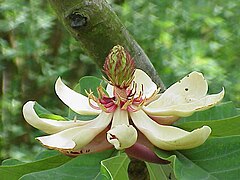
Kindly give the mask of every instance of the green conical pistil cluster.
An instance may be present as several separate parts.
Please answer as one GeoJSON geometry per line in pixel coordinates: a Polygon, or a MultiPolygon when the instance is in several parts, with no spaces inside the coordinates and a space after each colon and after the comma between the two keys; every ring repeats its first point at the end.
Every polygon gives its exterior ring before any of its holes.
{"type": "Polygon", "coordinates": [[[119,45],[115,46],[114,46],[107,57],[105,61],[104,67],[104,71],[108,77],[109,80],[111,84],[120,88],[127,88],[131,83],[133,79],[133,76],[135,69],[134,61],[133,60],[129,53],[121,46],[119,45]]]}

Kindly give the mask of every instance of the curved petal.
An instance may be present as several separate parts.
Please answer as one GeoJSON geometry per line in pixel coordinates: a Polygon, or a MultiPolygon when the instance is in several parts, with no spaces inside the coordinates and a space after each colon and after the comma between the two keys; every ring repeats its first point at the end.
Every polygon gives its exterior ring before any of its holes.
{"type": "Polygon", "coordinates": [[[51,149],[57,149],[61,150],[62,149],[69,150],[76,149],[80,149],[88,144],[102,131],[108,126],[111,121],[112,117],[112,113],[107,113],[103,112],[91,122],[83,126],[76,127],[67,129],[58,133],[49,136],[45,136],[36,138],[38,140],[45,146],[51,149]]]}
{"type": "Polygon", "coordinates": [[[157,86],[147,74],[143,71],[139,69],[136,69],[134,75],[134,77],[133,82],[137,83],[137,90],[136,88],[137,92],[136,95],[139,95],[142,90],[142,85],[143,87],[143,96],[145,96],[147,98],[151,97],[153,93],[157,90],[157,86]]]}
{"type": "Polygon", "coordinates": [[[77,156],[81,154],[86,154],[95,153],[107,150],[113,148],[113,145],[108,142],[106,138],[106,134],[109,128],[107,128],[99,134],[88,144],[82,148],[81,149],[71,150],[61,150],[61,152],[68,156],[73,156],[71,157],[77,156]]]}
{"type": "Polygon", "coordinates": [[[181,80],[177,82],[170,87],[155,101],[154,101],[148,105],[149,108],[160,107],[168,107],[174,105],[178,105],[199,99],[205,96],[208,90],[208,86],[207,83],[202,74],[194,71],[195,72],[193,72],[186,76],[181,80]]]}
{"type": "Polygon", "coordinates": [[[210,127],[206,126],[204,126],[191,132],[188,132],[178,128],[177,127],[160,125],[155,122],[148,117],[142,110],[138,110],[140,111],[130,113],[133,122],[140,131],[148,138],[151,143],[161,149],[166,150],[175,150],[188,149],[193,148],[199,146],[204,143],[209,136],[211,132],[211,131],[210,127]]]}
{"type": "Polygon", "coordinates": [[[107,139],[109,143],[113,144],[116,149],[119,150],[131,147],[137,140],[137,132],[135,128],[131,125],[120,124],[122,125],[118,125],[111,129],[107,132],[107,139]]]}
{"type": "Polygon", "coordinates": [[[135,128],[133,126],[129,125],[129,120],[128,113],[126,110],[122,110],[119,108],[117,108],[114,113],[112,123],[111,128],[107,133],[107,139],[109,142],[109,143],[113,144],[116,149],[118,149],[118,150],[127,148],[133,145],[137,140],[137,132],[135,128]]]}
{"type": "MultiPolygon", "coordinates": [[[[55,84],[55,89],[56,93],[61,100],[70,108],[77,113],[85,115],[96,115],[100,113],[101,111],[102,110],[97,110],[92,108],[89,104],[88,97],[85,96],[74,91],[64,84],[59,77],[55,84]]],[[[98,106],[97,105],[95,102],[91,101],[91,102],[94,106],[98,106]]]]}
{"type": "Polygon", "coordinates": [[[161,105],[157,106],[157,104],[151,104],[145,107],[143,107],[144,110],[147,114],[155,116],[175,116],[184,117],[192,115],[194,112],[198,111],[202,111],[208,109],[212,107],[218,103],[223,99],[224,95],[224,88],[220,93],[211,95],[208,95],[200,99],[190,102],[176,105],[162,106],[161,105]]]}
{"type": "Polygon", "coordinates": [[[53,134],[72,127],[81,126],[89,123],[92,121],[81,121],[77,120],[69,121],[60,121],[49,119],[44,118],[40,118],[36,113],[34,109],[35,102],[33,101],[28,101],[23,107],[23,115],[25,119],[28,123],[34,127],[43,131],[49,134],[53,134]]]}

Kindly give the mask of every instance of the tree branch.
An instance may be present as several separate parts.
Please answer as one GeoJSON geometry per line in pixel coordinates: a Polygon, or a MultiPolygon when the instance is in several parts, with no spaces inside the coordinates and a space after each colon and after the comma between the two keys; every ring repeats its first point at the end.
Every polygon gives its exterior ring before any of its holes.
{"type": "Polygon", "coordinates": [[[106,57],[112,47],[119,44],[127,49],[135,59],[136,67],[145,71],[161,89],[163,92],[164,88],[165,90],[164,85],[150,61],[142,49],[132,37],[127,30],[123,25],[117,16],[105,0],[49,0],[50,4],[56,12],[58,17],[63,23],[65,27],[71,34],[76,40],[80,41],[82,46],[100,68],[102,68],[106,57]]]}

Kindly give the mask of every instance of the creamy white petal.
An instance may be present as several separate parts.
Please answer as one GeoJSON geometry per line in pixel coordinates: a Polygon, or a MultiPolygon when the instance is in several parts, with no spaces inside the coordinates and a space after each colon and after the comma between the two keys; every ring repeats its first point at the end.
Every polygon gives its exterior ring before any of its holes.
{"type": "MultiPolygon", "coordinates": [[[[77,113],[85,115],[96,115],[100,113],[101,111],[102,110],[97,110],[92,108],[89,104],[88,97],[74,91],[64,84],[61,80],[59,77],[55,84],[55,89],[56,93],[61,100],[70,108],[77,113]]],[[[96,106],[99,106],[93,101],[91,101],[92,104],[96,106]]]]}
{"type": "Polygon", "coordinates": [[[167,89],[159,98],[148,105],[149,108],[154,107],[166,107],[174,105],[177,105],[190,102],[191,101],[197,100],[205,96],[208,90],[208,86],[206,81],[201,73],[195,71],[186,76],[181,80],[177,82],[167,89]]]}
{"type": "Polygon", "coordinates": [[[119,108],[117,108],[114,113],[112,123],[111,128],[107,133],[107,139],[109,142],[109,143],[113,144],[116,149],[118,149],[118,150],[127,148],[133,145],[137,140],[137,132],[135,128],[133,126],[129,125],[129,120],[128,113],[126,110],[122,110],[119,108]]]}
{"type": "Polygon", "coordinates": [[[130,113],[132,120],[135,125],[149,140],[152,144],[161,149],[166,150],[175,150],[188,149],[193,148],[199,146],[205,142],[209,136],[211,132],[211,131],[210,127],[206,126],[204,126],[191,132],[188,132],[183,130],[176,127],[170,126],[160,125],[155,122],[148,117],[142,110],[138,110],[140,111],[130,113]]]}
{"type": "Polygon", "coordinates": [[[70,150],[62,150],[60,151],[66,155],[71,156],[77,156],[81,154],[87,154],[101,152],[110,149],[114,148],[113,147],[113,145],[108,142],[106,138],[106,135],[108,128],[107,128],[104,130],[99,134],[88,144],[80,149],[70,150]]]}
{"type": "Polygon", "coordinates": [[[143,87],[143,96],[145,96],[147,98],[151,97],[152,94],[157,90],[157,86],[147,74],[143,71],[139,69],[136,69],[134,75],[134,77],[133,82],[137,83],[137,91],[136,96],[139,95],[140,91],[142,91],[142,85],[143,87]]]}
{"type": "Polygon", "coordinates": [[[120,124],[122,125],[118,125],[111,129],[107,132],[107,138],[108,142],[112,144],[118,150],[119,150],[123,149],[128,148],[135,144],[137,140],[137,132],[135,128],[131,125],[120,124]]]}
{"type": "Polygon", "coordinates": [[[126,110],[122,110],[118,107],[115,111],[113,117],[111,128],[116,127],[114,126],[125,124],[125,125],[129,125],[129,121],[128,112],[126,110]]]}
{"type": "Polygon", "coordinates": [[[224,89],[219,93],[217,94],[207,95],[199,99],[195,100],[194,100],[180,104],[175,105],[175,104],[167,106],[162,106],[157,104],[151,104],[145,107],[143,107],[144,110],[147,114],[155,116],[175,116],[184,117],[192,115],[194,112],[201,111],[208,109],[212,107],[218,103],[223,99],[224,95],[224,89]]]}
{"type": "Polygon", "coordinates": [[[23,107],[23,115],[25,119],[28,123],[34,127],[47,133],[50,134],[56,133],[61,131],[72,127],[81,126],[89,123],[93,121],[78,121],[80,120],[72,121],[60,121],[49,119],[44,118],[40,118],[36,113],[34,109],[34,106],[35,102],[33,101],[28,101],[23,107]]]}
{"type": "Polygon", "coordinates": [[[175,116],[152,116],[148,114],[150,117],[152,119],[159,124],[164,125],[171,125],[179,119],[181,117],[175,116]]]}
{"type": "Polygon", "coordinates": [[[38,140],[45,146],[52,149],[64,149],[66,150],[71,149],[69,150],[75,149],[79,149],[85,146],[91,142],[96,136],[108,126],[111,121],[112,117],[112,113],[108,113],[102,112],[99,116],[94,119],[94,121],[83,126],[76,127],[67,129],[58,133],[48,136],[44,136],[36,138],[38,140]]]}

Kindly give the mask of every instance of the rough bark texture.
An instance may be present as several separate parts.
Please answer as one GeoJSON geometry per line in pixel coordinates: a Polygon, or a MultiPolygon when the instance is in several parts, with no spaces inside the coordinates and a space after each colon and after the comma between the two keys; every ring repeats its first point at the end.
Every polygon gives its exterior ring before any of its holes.
{"type": "Polygon", "coordinates": [[[163,92],[164,86],[156,71],[151,63],[149,59],[141,48],[127,31],[109,5],[105,0],[49,0],[50,4],[56,12],[58,17],[63,23],[65,27],[71,34],[76,40],[80,41],[81,45],[86,51],[93,59],[100,68],[102,68],[106,57],[112,47],[118,44],[126,48],[131,54],[134,58],[136,65],[136,67],[145,71],[161,89],[163,92]]]}

